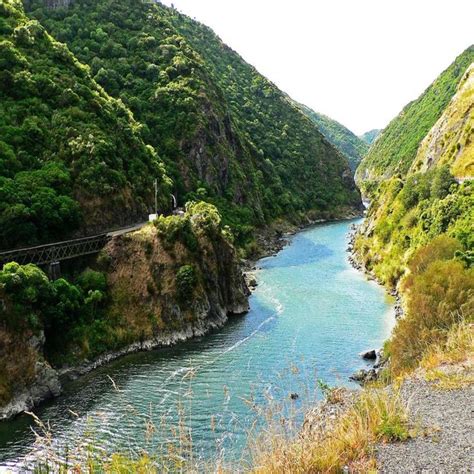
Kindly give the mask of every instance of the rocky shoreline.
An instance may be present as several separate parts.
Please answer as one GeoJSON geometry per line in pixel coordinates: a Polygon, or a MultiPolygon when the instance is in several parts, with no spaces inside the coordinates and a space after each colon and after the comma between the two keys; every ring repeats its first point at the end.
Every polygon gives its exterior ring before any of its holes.
{"type": "MultiPolygon", "coordinates": [[[[347,249],[348,255],[348,260],[352,267],[359,271],[363,272],[367,277],[370,280],[377,282],[380,286],[384,286],[383,282],[378,279],[374,272],[367,269],[359,259],[357,254],[355,251],[354,246],[357,233],[360,227],[355,224],[351,225],[351,232],[349,237],[349,241],[347,249]]],[[[395,298],[394,308],[396,320],[397,319],[401,318],[404,314],[402,299],[399,293],[395,287],[388,291],[391,296],[395,298]]]]}
{"type": "MultiPolygon", "coordinates": [[[[374,360],[374,365],[367,369],[360,369],[353,374],[350,379],[362,385],[378,380],[381,374],[389,365],[389,358],[385,357],[382,349],[374,349],[360,354],[363,359],[374,360]],[[374,357],[366,357],[369,352],[373,353],[374,357]]],[[[359,230],[360,226],[353,224],[351,227],[351,232],[349,236],[349,241],[347,249],[349,262],[353,268],[366,274],[369,280],[376,281],[379,285],[384,286],[383,284],[376,276],[373,272],[368,270],[360,261],[354,247],[357,234],[359,230]]],[[[401,297],[396,288],[389,290],[389,294],[395,298],[394,310],[396,321],[403,316],[404,312],[401,297]]]]}
{"type": "Polygon", "coordinates": [[[213,318],[202,317],[194,324],[180,331],[176,331],[161,335],[155,338],[130,344],[118,350],[107,352],[90,361],[86,360],[80,364],[55,369],[45,362],[39,363],[42,367],[38,367],[36,381],[26,390],[20,393],[4,407],[0,408],[0,420],[7,420],[21,413],[32,409],[45,401],[58,396],[62,393],[63,386],[96,369],[129,354],[154,350],[161,348],[170,347],[196,337],[202,337],[214,330],[222,328],[230,317],[242,315],[247,312],[249,308],[241,308],[242,312],[220,314],[213,318]]]}

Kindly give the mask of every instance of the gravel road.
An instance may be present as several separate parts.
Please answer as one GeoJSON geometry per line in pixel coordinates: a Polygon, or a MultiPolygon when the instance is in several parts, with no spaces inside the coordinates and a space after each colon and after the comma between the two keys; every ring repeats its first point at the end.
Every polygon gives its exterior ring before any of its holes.
{"type": "Polygon", "coordinates": [[[402,396],[409,404],[411,422],[420,423],[426,434],[414,438],[405,442],[381,445],[377,447],[377,461],[380,473],[474,473],[474,386],[455,390],[440,390],[435,388],[430,384],[422,379],[408,379],[402,387],[402,396]]]}

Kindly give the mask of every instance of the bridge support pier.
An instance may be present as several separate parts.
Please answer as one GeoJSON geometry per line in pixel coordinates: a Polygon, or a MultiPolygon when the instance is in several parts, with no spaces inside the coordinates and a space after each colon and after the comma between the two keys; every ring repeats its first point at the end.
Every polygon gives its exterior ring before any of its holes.
{"type": "Polygon", "coordinates": [[[55,280],[59,279],[61,276],[61,269],[59,260],[54,262],[51,262],[48,266],[48,273],[49,279],[54,281],[55,280]]]}

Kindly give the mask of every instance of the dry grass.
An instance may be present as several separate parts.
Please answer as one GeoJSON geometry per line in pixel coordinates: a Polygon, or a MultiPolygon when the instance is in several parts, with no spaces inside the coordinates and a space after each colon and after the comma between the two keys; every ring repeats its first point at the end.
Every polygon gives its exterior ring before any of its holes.
{"type": "Polygon", "coordinates": [[[423,358],[420,365],[425,371],[425,379],[433,383],[436,388],[447,390],[452,390],[457,389],[474,384],[474,324],[464,321],[451,328],[445,343],[431,347],[426,353],[423,358]]]}
{"type": "Polygon", "coordinates": [[[449,332],[445,343],[431,347],[425,354],[420,364],[423,369],[434,369],[444,364],[457,364],[472,359],[474,352],[474,324],[464,321],[452,327],[449,332]]]}
{"type": "Polygon", "coordinates": [[[290,440],[278,429],[272,432],[267,432],[256,442],[253,452],[253,472],[260,474],[271,473],[334,473],[346,470],[350,472],[368,472],[375,471],[375,460],[372,454],[372,448],[376,443],[386,441],[405,440],[410,436],[407,410],[397,394],[390,393],[385,390],[369,390],[362,392],[355,402],[339,418],[331,429],[322,436],[308,436],[290,440]]]}

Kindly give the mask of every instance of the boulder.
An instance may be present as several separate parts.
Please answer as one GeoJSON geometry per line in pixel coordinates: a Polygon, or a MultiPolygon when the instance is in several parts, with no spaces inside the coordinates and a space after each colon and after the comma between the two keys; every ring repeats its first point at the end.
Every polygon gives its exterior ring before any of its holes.
{"type": "Polygon", "coordinates": [[[371,350],[364,351],[359,354],[363,359],[368,360],[376,360],[377,358],[377,352],[375,349],[371,349],[371,350]]]}
{"type": "Polygon", "coordinates": [[[372,368],[367,370],[365,369],[361,369],[356,372],[351,376],[349,377],[350,379],[363,385],[369,382],[374,381],[376,380],[378,375],[378,371],[372,368]]]}

